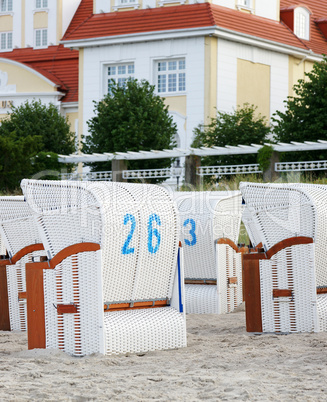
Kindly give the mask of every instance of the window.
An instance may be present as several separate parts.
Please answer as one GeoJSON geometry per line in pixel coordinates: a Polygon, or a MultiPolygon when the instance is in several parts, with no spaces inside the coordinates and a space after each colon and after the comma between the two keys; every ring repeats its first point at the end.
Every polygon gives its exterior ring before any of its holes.
{"type": "Polygon", "coordinates": [[[239,5],[242,6],[249,7],[250,9],[251,4],[251,0],[239,0],[239,5]]]}
{"type": "Polygon", "coordinates": [[[36,9],[45,8],[49,7],[48,6],[48,0],[36,0],[36,9]]]}
{"type": "Polygon", "coordinates": [[[0,12],[8,12],[13,11],[13,0],[0,0],[0,12]]]}
{"type": "Polygon", "coordinates": [[[13,46],[12,37],[12,32],[2,32],[0,36],[0,46],[1,50],[12,50],[13,46]]]}
{"type": "Polygon", "coordinates": [[[47,47],[48,43],[48,38],[47,29],[36,29],[35,32],[35,47],[47,47]]]}
{"type": "Polygon", "coordinates": [[[306,9],[302,7],[297,7],[294,12],[294,33],[300,38],[307,40],[309,40],[309,34],[310,16],[310,12],[306,9]]]}
{"type": "Polygon", "coordinates": [[[136,3],[138,1],[134,0],[119,0],[119,4],[122,5],[127,5],[131,3],[132,4],[136,3]]]}
{"type": "Polygon", "coordinates": [[[133,78],[134,76],[134,64],[132,63],[127,63],[123,64],[118,64],[107,66],[107,89],[109,94],[109,83],[113,81],[117,83],[121,86],[124,86],[128,78],[133,78]]]}
{"type": "Polygon", "coordinates": [[[157,87],[158,93],[174,93],[183,92],[186,90],[185,71],[185,59],[178,59],[180,60],[160,61],[156,63],[157,79],[157,87]]]}

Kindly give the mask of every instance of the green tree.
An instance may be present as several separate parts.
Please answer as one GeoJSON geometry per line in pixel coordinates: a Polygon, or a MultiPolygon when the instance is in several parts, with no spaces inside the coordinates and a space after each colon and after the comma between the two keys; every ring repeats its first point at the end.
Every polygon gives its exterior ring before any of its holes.
{"type": "Polygon", "coordinates": [[[0,188],[3,190],[10,190],[18,187],[22,178],[31,176],[39,172],[41,168],[45,170],[55,169],[59,171],[61,166],[58,163],[58,159],[57,154],[69,154],[75,151],[75,144],[74,135],[70,130],[70,126],[66,118],[62,117],[54,104],[46,105],[34,100],[12,108],[12,110],[0,124],[0,146],[1,150],[0,163],[0,188]],[[50,155],[50,157],[46,157],[45,154],[50,155]],[[37,162],[42,160],[42,163],[37,162]]]}
{"type": "MultiPolygon", "coordinates": [[[[218,112],[216,117],[211,119],[211,121],[207,126],[199,125],[194,131],[195,137],[192,146],[196,148],[204,146],[209,147],[218,146],[223,147],[227,145],[235,146],[239,145],[262,144],[270,130],[266,123],[265,117],[255,115],[256,108],[252,105],[244,104],[243,108],[239,108],[232,113],[218,112]]],[[[242,155],[228,155],[203,157],[201,164],[206,166],[215,165],[229,165],[242,164],[257,163],[257,158],[256,154],[244,154],[242,155]]]]}
{"type": "MultiPolygon", "coordinates": [[[[109,93],[99,102],[95,102],[95,116],[87,122],[90,134],[86,137],[83,149],[85,153],[140,151],[171,149],[175,145],[174,138],[177,132],[177,128],[162,98],[154,93],[154,87],[144,80],[139,82],[135,79],[128,79],[123,87],[112,81],[109,85],[109,93]]],[[[129,161],[128,165],[129,169],[146,169],[170,167],[171,159],[159,159],[157,160],[149,160],[129,161]]],[[[91,171],[111,170],[111,162],[101,162],[99,163],[90,163],[91,171]]]]}
{"type": "MultiPolygon", "coordinates": [[[[285,102],[286,108],[284,112],[277,111],[273,117],[275,139],[280,142],[288,143],[292,141],[302,142],[306,141],[327,140],[327,59],[325,55],[323,61],[314,63],[312,71],[305,73],[305,79],[300,79],[293,87],[296,96],[289,96],[285,102]]],[[[295,161],[316,160],[327,159],[327,150],[323,151],[291,152],[281,155],[282,159],[289,161],[295,161]]]]}

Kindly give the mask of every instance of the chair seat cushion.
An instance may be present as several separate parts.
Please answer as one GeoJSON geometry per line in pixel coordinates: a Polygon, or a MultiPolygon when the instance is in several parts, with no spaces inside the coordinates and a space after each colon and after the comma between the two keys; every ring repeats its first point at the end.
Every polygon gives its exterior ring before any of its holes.
{"type": "Polygon", "coordinates": [[[183,314],[171,307],[165,307],[163,308],[153,308],[105,312],[104,319],[105,351],[106,354],[140,353],[141,352],[186,347],[186,333],[185,322],[183,314]]]}

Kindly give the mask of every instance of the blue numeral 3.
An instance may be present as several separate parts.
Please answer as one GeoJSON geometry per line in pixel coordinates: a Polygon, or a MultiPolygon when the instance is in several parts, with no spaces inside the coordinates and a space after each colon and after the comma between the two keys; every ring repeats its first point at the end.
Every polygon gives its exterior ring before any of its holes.
{"type": "Polygon", "coordinates": [[[131,221],[131,228],[127,238],[122,248],[122,254],[133,254],[134,252],[134,247],[129,247],[130,243],[132,239],[133,234],[135,230],[136,224],[136,220],[134,216],[130,214],[126,214],[124,217],[124,225],[127,225],[128,222],[131,221]]]}
{"type": "Polygon", "coordinates": [[[195,245],[197,241],[196,235],[195,233],[196,225],[194,220],[190,218],[185,220],[183,225],[184,227],[188,225],[189,224],[191,224],[191,230],[190,228],[189,233],[192,237],[192,240],[184,239],[186,245],[191,246],[195,245]]]}

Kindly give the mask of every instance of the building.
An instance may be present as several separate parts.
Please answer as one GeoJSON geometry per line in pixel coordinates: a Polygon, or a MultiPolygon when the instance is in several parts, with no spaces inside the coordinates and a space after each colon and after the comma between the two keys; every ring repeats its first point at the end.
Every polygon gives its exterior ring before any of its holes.
{"type": "Polygon", "coordinates": [[[123,83],[129,77],[147,80],[156,86],[157,93],[163,96],[178,127],[178,145],[183,148],[191,146],[194,128],[201,123],[205,123],[219,111],[230,112],[246,103],[254,104],[260,113],[270,119],[276,110],[283,110],[286,97],[293,94],[292,86],[311,69],[314,62],[322,59],[322,54],[327,54],[327,3],[316,0],[214,0],[208,2],[189,0],[96,0],[67,1],[59,0],[33,0],[33,5],[26,1],[0,0],[1,7],[7,7],[6,11],[0,11],[0,29],[2,53],[0,53],[0,101],[4,107],[25,98],[38,96],[47,101],[54,99],[61,108],[75,123],[77,135],[87,134],[87,121],[94,115],[93,101],[99,101],[107,93],[109,80],[113,79],[123,83]],[[37,77],[39,84],[29,89],[19,85],[20,79],[27,85],[31,74],[37,77]],[[64,3],[70,3],[69,13],[64,12],[64,3]],[[42,84],[45,88],[36,90],[42,84]]]}
{"type": "Polygon", "coordinates": [[[0,0],[0,120],[5,117],[10,110],[11,105],[18,106],[27,100],[40,99],[44,103],[52,103],[58,106],[62,114],[68,117],[72,127],[72,131],[77,131],[78,111],[78,52],[63,47],[59,42],[69,26],[81,0],[0,0]]]}

